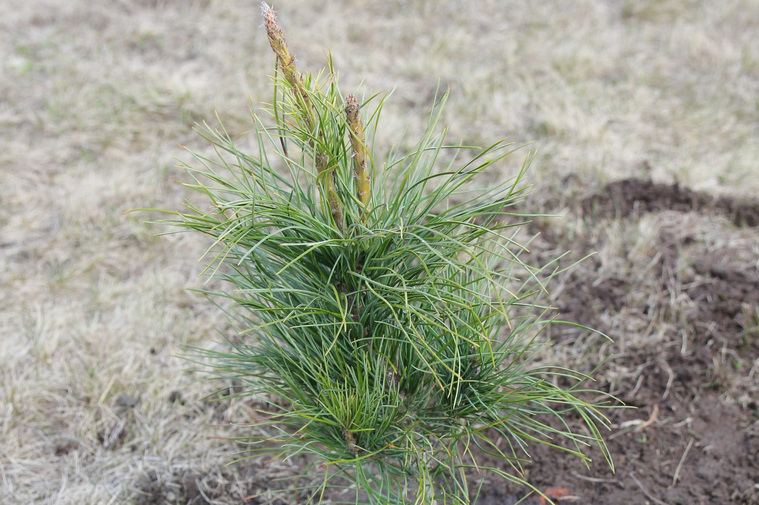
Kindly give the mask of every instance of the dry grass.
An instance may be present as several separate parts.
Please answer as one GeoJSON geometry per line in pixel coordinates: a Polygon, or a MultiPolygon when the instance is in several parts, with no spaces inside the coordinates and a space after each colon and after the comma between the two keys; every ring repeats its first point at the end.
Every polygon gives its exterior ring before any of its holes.
{"type": "MultiPolygon", "coordinates": [[[[256,102],[268,100],[273,64],[255,2],[208,0],[121,0],[104,4],[83,1],[31,0],[0,3],[0,133],[0,401],[0,503],[132,503],[140,475],[212,472],[231,457],[232,446],[208,436],[229,431],[208,426],[247,415],[243,404],[225,403],[218,409],[201,398],[215,388],[185,373],[186,363],[176,358],[184,344],[211,345],[224,319],[202,298],[186,290],[201,285],[196,261],[206,244],[195,237],[154,238],[157,228],[142,224],[146,216],[122,213],[136,207],[178,208],[185,193],[172,179],[181,176],[172,159],[183,154],[176,143],[204,148],[190,130],[194,122],[218,112],[235,135],[247,130],[248,94],[256,102]]],[[[451,138],[484,144],[506,135],[518,142],[535,141],[541,152],[531,176],[547,206],[562,199],[562,180],[573,173],[590,189],[620,177],[649,176],[723,194],[754,197],[759,189],[759,38],[759,5],[754,1],[638,0],[566,2],[479,1],[462,11],[461,2],[320,2],[305,0],[275,4],[301,69],[319,69],[326,63],[325,48],[331,48],[347,91],[364,79],[370,90],[397,88],[387,110],[383,143],[397,142],[401,131],[419,132],[439,79],[453,91],[445,122],[452,125],[451,138]]],[[[610,228],[600,256],[605,269],[646,268],[634,256],[654,244],[657,227],[678,224],[643,221],[632,230],[610,228]]],[[[745,266],[757,269],[756,236],[743,232],[719,233],[719,228],[699,223],[706,241],[739,241],[745,266]]],[[[641,329],[639,345],[654,345],[658,328],[641,329]]]]}

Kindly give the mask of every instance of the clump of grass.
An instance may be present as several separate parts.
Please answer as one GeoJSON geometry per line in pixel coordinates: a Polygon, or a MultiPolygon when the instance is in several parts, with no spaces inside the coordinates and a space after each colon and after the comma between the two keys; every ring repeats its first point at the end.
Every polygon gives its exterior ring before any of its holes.
{"type": "Polygon", "coordinates": [[[246,457],[264,454],[285,458],[303,454],[314,456],[305,471],[323,472],[321,486],[292,487],[320,501],[332,486],[353,489],[352,503],[450,502],[467,504],[479,491],[469,487],[485,470],[518,482],[531,444],[549,444],[587,461],[586,448],[596,444],[611,466],[599,429],[608,425],[597,404],[582,401],[580,386],[588,378],[571,370],[530,365],[541,332],[555,314],[540,302],[556,265],[539,268],[524,263],[516,232],[526,222],[512,208],[525,197],[524,174],[534,156],[530,153],[514,177],[493,187],[473,189],[467,183],[514,152],[514,146],[500,141],[484,149],[448,144],[436,126],[447,95],[437,98],[424,136],[409,153],[393,152],[381,162],[370,147],[386,97],[343,98],[331,61],[326,74],[300,74],[271,9],[263,3],[264,25],[277,61],[270,125],[254,114],[254,153],[243,152],[225,131],[204,125],[198,132],[216,149],[216,158],[193,154],[195,163],[184,166],[194,181],[187,186],[207,196],[209,207],[191,205],[169,222],[181,228],[201,232],[214,238],[209,272],[233,288],[216,294],[231,301],[230,317],[239,332],[224,351],[202,351],[219,377],[232,378],[245,386],[240,395],[254,395],[271,403],[244,440],[246,457]],[[504,466],[486,467],[477,461],[482,453],[502,458],[504,466]],[[571,413],[585,424],[581,431],[573,430],[565,419],[571,413]],[[557,387],[551,376],[573,385],[557,387]]]}

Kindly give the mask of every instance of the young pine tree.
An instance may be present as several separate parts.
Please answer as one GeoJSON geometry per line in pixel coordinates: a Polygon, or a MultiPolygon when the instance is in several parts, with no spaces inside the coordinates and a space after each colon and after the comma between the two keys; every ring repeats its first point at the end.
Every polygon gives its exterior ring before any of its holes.
{"type": "Polygon", "coordinates": [[[424,137],[408,152],[395,151],[382,159],[371,147],[385,98],[374,96],[362,101],[341,93],[331,62],[326,74],[300,74],[272,10],[263,3],[264,25],[277,62],[270,121],[254,115],[254,150],[240,151],[226,131],[204,125],[199,131],[219,155],[213,158],[193,154],[195,163],[185,166],[193,181],[187,186],[203,194],[209,205],[175,213],[171,224],[213,237],[211,272],[230,287],[223,294],[238,333],[224,352],[204,351],[218,375],[244,383],[244,394],[268,399],[269,406],[243,442],[252,455],[313,455],[307,471],[322,472],[322,484],[307,495],[321,501],[329,487],[344,486],[354,490],[350,503],[470,503],[478,489],[470,487],[487,471],[518,482],[531,444],[549,444],[587,460],[586,447],[596,444],[611,466],[599,429],[608,423],[597,406],[581,400],[579,386],[587,377],[570,370],[531,366],[537,336],[552,320],[554,313],[540,303],[552,271],[524,264],[516,230],[526,222],[512,208],[526,196],[521,178],[533,158],[530,154],[513,178],[495,187],[472,189],[467,183],[486,170],[498,170],[499,162],[515,150],[501,141],[483,149],[448,145],[436,125],[447,96],[436,99],[424,137]],[[477,462],[482,453],[502,458],[504,464],[490,468],[477,462]],[[581,418],[586,429],[574,431],[564,419],[570,415],[581,418]],[[553,373],[576,384],[563,389],[549,379],[553,373]]]}

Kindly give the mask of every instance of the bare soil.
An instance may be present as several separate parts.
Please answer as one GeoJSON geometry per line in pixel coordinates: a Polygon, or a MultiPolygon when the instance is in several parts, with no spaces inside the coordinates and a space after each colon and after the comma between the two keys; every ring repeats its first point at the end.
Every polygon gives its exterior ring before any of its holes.
{"type": "MultiPolygon", "coordinates": [[[[638,503],[707,504],[718,503],[759,504],[759,409],[755,392],[746,381],[747,370],[759,359],[759,330],[756,316],[759,305],[759,274],[734,260],[738,253],[727,246],[716,247],[688,232],[687,225],[658,231],[657,245],[646,258],[648,276],[642,279],[640,269],[622,268],[606,279],[594,274],[600,260],[591,257],[572,274],[556,303],[564,319],[597,328],[615,340],[606,350],[610,357],[602,370],[628,371],[613,378],[607,374],[606,388],[633,409],[617,409],[608,413],[615,431],[606,439],[617,469],[610,471],[598,452],[589,469],[575,458],[538,445],[532,450],[533,462],[526,467],[528,481],[539,488],[566,487],[572,497],[558,502],[609,505],[638,503]],[[636,318],[662,329],[655,345],[625,345],[632,338],[625,331],[636,318]],[[741,402],[735,402],[740,387],[749,387],[741,402]],[[622,328],[616,324],[623,316],[627,322],[622,328]],[[640,296],[643,287],[652,296],[640,296]],[[680,303],[669,303],[674,296],[680,303]]],[[[682,221],[686,213],[697,213],[706,218],[724,217],[736,226],[758,226],[757,204],[712,197],[675,184],[667,185],[639,179],[627,179],[608,184],[603,190],[581,200],[572,212],[593,227],[613,219],[636,220],[648,213],[668,213],[672,222],[682,221]]],[[[568,326],[554,334],[554,339],[569,344],[583,338],[582,331],[568,326]]],[[[581,236],[560,245],[582,255],[594,249],[581,236]]],[[[555,238],[549,229],[545,232],[549,251],[555,238]]]]}
{"type": "Polygon", "coordinates": [[[649,212],[659,212],[665,210],[706,212],[713,212],[725,215],[736,225],[754,227],[759,226],[759,201],[739,201],[729,197],[715,197],[704,192],[697,192],[681,186],[677,183],[669,184],[656,183],[649,179],[630,178],[613,182],[607,185],[603,191],[585,198],[581,203],[582,212],[590,217],[601,218],[622,217],[627,218],[637,216],[649,212]]]}

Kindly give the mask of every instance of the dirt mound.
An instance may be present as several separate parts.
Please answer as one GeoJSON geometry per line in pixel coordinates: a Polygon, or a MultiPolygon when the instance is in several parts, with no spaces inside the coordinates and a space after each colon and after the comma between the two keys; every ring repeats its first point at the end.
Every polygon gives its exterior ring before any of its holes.
{"type": "MultiPolygon", "coordinates": [[[[610,474],[598,453],[590,472],[574,459],[541,447],[532,451],[535,462],[530,468],[534,486],[565,485],[585,503],[600,504],[640,503],[636,498],[644,496],[653,503],[726,503],[759,504],[759,491],[755,486],[759,470],[759,412],[756,401],[748,402],[744,408],[725,402],[725,393],[745,377],[746,370],[759,358],[759,330],[755,312],[759,307],[759,278],[755,273],[728,269],[714,264],[714,258],[700,258],[689,276],[670,282],[663,277],[662,293],[679,292],[679,296],[687,297],[689,309],[678,314],[670,308],[667,300],[660,300],[653,306],[633,307],[631,293],[639,288],[633,279],[616,279],[596,284],[577,276],[570,291],[576,296],[561,305],[564,318],[601,327],[600,310],[615,311],[624,306],[629,314],[659,314],[668,329],[656,345],[619,350],[628,335],[611,333],[617,342],[612,351],[620,353],[605,367],[615,371],[621,384],[615,392],[626,404],[639,410],[612,411],[611,419],[616,431],[607,439],[617,467],[616,475],[610,474]]],[[[661,261],[665,263],[674,256],[664,254],[661,261]]]]}
{"type": "MultiPolygon", "coordinates": [[[[628,179],[610,184],[601,192],[569,206],[584,227],[563,235],[559,230],[543,229],[531,253],[543,261],[557,251],[572,250],[578,259],[602,247],[606,234],[597,225],[599,219],[631,219],[647,213],[662,213],[661,228],[651,242],[655,247],[637,256],[620,245],[612,264],[618,268],[599,277],[605,261],[594,255],[570,273],[553,303],[564,320],[597,328],[615,339],[602,353],[610,358],[601,371],[601,385],[634,409],[608,411],[613,428],[606,438],[617,469],[612,475],[598,451],[589,470],[575,458],[536,444],[530,451],[534,462],[525,466],[527,480],[540,489],[564,485],[582,504],[619,505],[634,503],[759,504],[759,411],[755,373],[759,358],[759,258],[746,261],[746,250],[738,251],[722,230],[701,224],[706,230],[697,240],[683,223],[702,222],[717,214],[726,217],[738,226],[759,227],[759,204],[714,197],[678,186],[658,184],[642,179],[628,179]],[[544,251],[534,250],[536,244],[542,244],[544,251]]],[[[556,327],[550,334],[557,345],[569,349],[591,339],[587,330],[569,325],[556,327]]]]}
{"type": "Polygon", "coordinates": [[[744,202],[725,197],[716,198],[706,193],[694,191],[676,184],[662,184],[638,178],[631,178],[610,183],[600,192],[584,199],[579,205],[585,217],[616,218],[624,218],[639,215],[643,213],[670,210],[685,212],[693,211],[698,212],[708,211],[724,215],[736,225],[754,227],[759,226],[759,202],[744,202]]]}

